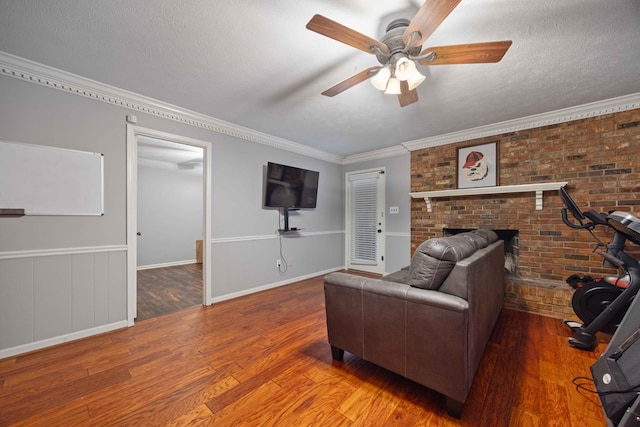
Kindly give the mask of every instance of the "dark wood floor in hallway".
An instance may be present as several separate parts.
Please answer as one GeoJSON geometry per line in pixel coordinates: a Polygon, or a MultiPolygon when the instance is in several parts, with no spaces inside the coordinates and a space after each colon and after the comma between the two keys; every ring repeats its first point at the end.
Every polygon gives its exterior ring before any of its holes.
{"type": "Polygon", "coordinates": [[[444,397],[428,389],[346,353],[344,363],[332,361],[326,331],[322,276],[285,286],[204,307],[197,306],[137,323],[132,327],[27,354],[0,360],[0,425],[45,426],[181,426],[185,425],[242,426],[605,426],[604,419],[596,397],[578,393],[570,380],[577,376],[589,376],[589,369],[607,344],[601,341],[593,354],[569,347],[565,341],[569,334],[560,320],[509,310],[503,310],[484,356],[460,421],[446,416],[444,397]]]}
{"type": "Polygon", "coordinates": [[[160,268],[137,270],[137,321],[145,320],[203,304],[202,289],[202,264],[194,263],[160,268]]]}

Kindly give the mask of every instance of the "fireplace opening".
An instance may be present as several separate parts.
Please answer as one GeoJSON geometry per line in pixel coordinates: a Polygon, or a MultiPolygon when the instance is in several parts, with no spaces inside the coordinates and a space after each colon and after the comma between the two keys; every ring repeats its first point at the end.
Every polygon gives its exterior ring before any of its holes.
{"type": "MultiPolygon", "coordinates": [[[[491,229],[497,234],[499,239],[504,241],[504,250],[505,262],[504,266],[506,274],[518,277],[519,275],[519,241],[518,237],[519,233],[518,230],[508,229],[491,229]]],[[[472,228],[443,228],[443,236],[449,236],[473,230],[472,228]]]]}

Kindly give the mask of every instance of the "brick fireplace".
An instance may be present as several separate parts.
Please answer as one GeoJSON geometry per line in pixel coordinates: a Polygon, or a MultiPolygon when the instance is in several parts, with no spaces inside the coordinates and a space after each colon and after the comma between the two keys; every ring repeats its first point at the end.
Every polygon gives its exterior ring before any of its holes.
{"type": "MultiPolygon", "coordinates": [[[[456,154],[459,147],[496,141],[499,149],[498,185],[505,186],[568,181],[571,195],[583,210],[592,209],[605,212],[613,210],[628,211],[640,217],[640,110],[636,109],[473,140],[411,151],[411,192],[456,189],[456,154]]],[[[428,211],[425,200],[413,198],[411,208],[411,253],[426,239],[443,235],[443,229],[490,228],[494,230],[517,230],[517,265],[515,273],[506,275],[507,292],[506,303],[507,307],[560,318],[573,316],[570,301],[572,290],[564,281],[571,273],[598,276],[616,274],[615,270],[602,267],[602,259],[592,252],[595,241],[586,231],[571,229],[563,223],[560,216],[562,204],[556,191],[544,191],[541,210],[536,210],[535,193],[514,193],[442,198],[431,201],[432,211],[428,211]]],[[[613,234],[602,226],[594,231],[600,239],[608,243],[613,234]]]]}

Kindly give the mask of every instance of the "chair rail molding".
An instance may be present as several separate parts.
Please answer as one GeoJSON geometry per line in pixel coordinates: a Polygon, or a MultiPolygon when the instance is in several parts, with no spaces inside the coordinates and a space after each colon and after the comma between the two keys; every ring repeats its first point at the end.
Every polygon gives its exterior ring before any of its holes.
{"type": "Polygon", "coordinates": [[[418,192],[413,192],[409,193],[413,199],[423,198],[427,206],[428,212],[432,212],[432,208],[431,199],[454,197],[464,197],[480,195],[490,195],[512,193],[516,193],[535,192],[536,204],[536,210],[543,210],[543,192],[546,191],[558,190],[562,187],[568,184],[568,182],[552,182],[548,183],[538,183],[517,185],[455,189],[418,192]]]}

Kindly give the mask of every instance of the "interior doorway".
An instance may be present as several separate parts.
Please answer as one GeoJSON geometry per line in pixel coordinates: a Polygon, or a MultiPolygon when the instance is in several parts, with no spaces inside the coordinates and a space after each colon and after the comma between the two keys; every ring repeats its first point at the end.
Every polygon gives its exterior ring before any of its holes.
{"type": "Polygon", "coordinates": [[[191,307],[202,303],[202,266],[201,247],[203,239],[203,148],[139,135],[137,139],[137,218],[137,321],[143,320],[191,307]]]}
{"type": "Polygon", "coordinates": [[[127,176],[127,230],[128,264],[127,290],[128,298],[128,324],[133,325],[140,307],[142,319],[185,308],[195,303],[210,304],[211,284],[209,246],[211,231],[211,190],[211,143],[143,128],[128,123],[127,130],[128,171],[127,176]],[[138,297],[147,299],[139,304],[138,297]],[[194,278],[198,280],[194,289],[194,278]]]}

